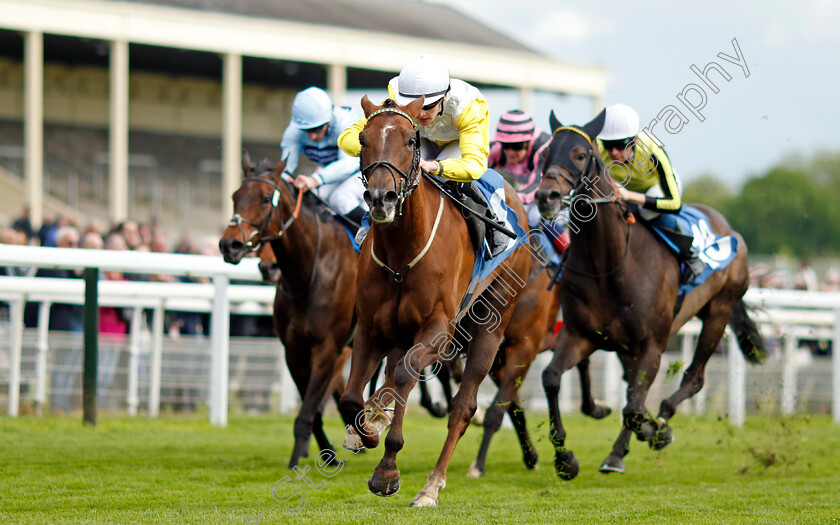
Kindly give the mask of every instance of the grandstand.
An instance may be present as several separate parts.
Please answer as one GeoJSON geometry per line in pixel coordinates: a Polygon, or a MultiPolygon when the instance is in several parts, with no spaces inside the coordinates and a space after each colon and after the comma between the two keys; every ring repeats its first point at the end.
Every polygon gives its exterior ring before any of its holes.
{"type": "Polygon", "coordinates": [[[128,217],[140,220],[156,219],[164,229],[216,233],[231,214],[229,194],[238,185],[240,149],[246,146],[252,157],[279,160],[278,144],[288,120],[292,97],[301,88],[314,84],[328,89],[335,100],[348,103],[347,90],[380,89],[407,60],[423,52],[443,56],[454,75],[483,87],[501,87],[517,90],[526,109],[535,90],[589,97],[599,106],[606,87],[602,68],[554,61],[448,7],[424,2],[259,0],[244,2],[229,0],[83,0],[71,3],[58,0],[0,0],[4,15],[0,23],[0,195],[15,195],[4,209],[6,223],[25,201],[31,206],[33,223],[40,223],[42,206],[55,210],[68,207],[78,213],[117,220],[128,217]],[[445,20],[446,26],[412,23],[418,19],[445,20]],[[44,191],[53,197],[42,202],[44,191]]]}

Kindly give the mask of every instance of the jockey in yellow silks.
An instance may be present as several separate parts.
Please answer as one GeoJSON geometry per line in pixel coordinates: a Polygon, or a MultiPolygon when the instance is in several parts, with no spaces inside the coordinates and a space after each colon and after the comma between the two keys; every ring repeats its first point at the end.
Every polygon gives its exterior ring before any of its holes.
{"type": "MultiPolygon", "coordinates": [[[[488,170],[489,138],[489,114],[486,100],[477,88],[459,79],[451,79],[447,68],[439,59],[425,54],[412,60],[388,83],[389,97],[403,107],[424,95],[424,105],[415,119],[420,138],[420,168],[423,172],[456,182],[467,183],[460,189],[463,193],[487,207],[493,214],[498,215],[469,183],[479,179],[488,170]]],[[[359,135],[366,123],[366,118],[362,118],[343,132],[338,139],[338,146],[349,155],[358,156],[361,150],[359,135]]],[[[488,228],[488,238],[492,252],[507,245],[504,236],[494,228],[488,228]]]]}

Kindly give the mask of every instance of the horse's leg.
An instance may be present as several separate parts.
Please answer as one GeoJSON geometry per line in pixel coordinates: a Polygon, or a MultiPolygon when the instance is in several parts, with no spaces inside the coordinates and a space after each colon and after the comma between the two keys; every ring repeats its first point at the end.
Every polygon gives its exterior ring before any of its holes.
{"type": "Polygon", "coordinates": [[[345,392],[340,401],[339,406],[343,419],[351,421],[353,429],[359,434],[362,444],[366,448],[375,448],[379,442],[379,435],[371,429],[361,416],[365,408],[363,396],[363,388],[371,379],[387,352],[381,345],[377,345],[366,326],[360,322],[354,342],[350,373],[345,392]]]}
{"type": "Polygon", "coordinates": [[[668,422],[675,412],[678,405],[683,401],[693,396],[700,391],[704,384],[705,367],[718,345],[724,333],[731,310],[731,304],[717,304],[715,300],[699,313],[703,322],[701,331],[698,336],[694,356],[690,365],[684,373],[679,389],[670,397],[662,401],[657,420],[657,432],[649,442],[650,446],[655,449],[662,449],[673,441],[672,431],[668,426],[668,422]]]}
{"type": "MultiPolygon", "coordinates": [[[[447,410],[439,403],[433,401],[426,381],[432,377],[425,373],[421,373],[418,386],[420,391],[420,403],[433,417],[440,418],[446,416],[447,410]]],[[[440,369],[441,371],[446,368],[441,362],[440,369]]]]}
{"type": "MultiPolygon", "coordinates": [[[[469,471],[468,476],[473,477],[479,477],[484,474],[489,446],[493,436],[500,428],[505,413],[509,412],[511,404],[537,352],[536,340],[532,338],[522,338],[503,345],[494,362],[493,369],[500,368],[494,375],[499,388],[496,397],[484,417],[484,433],[481,446],[477,457],[469,471]]],[[[536,465],[537,455],[529,441],[522,442],[522,436],[518,431],[523,454],[523,460],[527,468],[532,469],[536,465]]]]}
{"type": "Polygon", "coordinates": [[[376,386],[378,378],[381,372],[384,362],[380,361],[375,371],[369,384],[368,396],[372,398],[376,390],[376,386]]]}
{"type": "MultiPolygon", "coordinates": [[[[308,355],[303,352],[295,352],[286,347],[286,362],[287,366],[301,398],[305,396],[311,376],[311,362],[308,355]]],[[[304,437],[305,443],[299,443],[296,427],[293,433],[295,441],[289,463],[287,468],[291,469],[297,466],[300,457],[304,457],[308,447],[309,435],[304,437]]],[[[303,409],[302,406],[297,417],[299,417],[303,409]]]]}
{"type": "Polygon", "coordinates": [[[553,358],[542,374],[542,380],[548,402],[550,422],[550,440],[555,450],[555,472],[561,479],[572,480],[579,472],[579,462],[571,450],[566,449],[565,444],[566,432],[562,425],[559,406],[559,395],[561,379],[564,372],[587,358],[595,351],[595,347],[589,340],[572,333],[569,329],[564,329],[559,333],[553,358]]]}
{"type": "Polygon", "coordinates": [[[538,455],[528,433],[524,409],[517,393],[509,405],[508,410],[508,414],[512,422],[517,434],[523,454],[523,459],[527,468],[532,469],[536,467],[538,455]]]}
{"type": "MultiPolygon", "coordinates": [[[[312,366],[312,372],[305,391],[302,396],[301,408],[294,425],[295,447],[292,458],[289,464],[290,469],[296,466],[298,457],[308,457],[309,440],[314,428],[316,420],[321,421],[320,412],[325,402],[334,373],[336,350],[330,342],[313,347],[311,356],[312,366]]],[[[323,436],[324,442],[329,446],[326,436],[323,436]]],[[[323,435],[322,424],[319,432],[323,435]]]]}
{"type": "MultiPolygon", "coordinates": [[[[481,423],[484,428],[484,432],[477,456],[469,468],[466,476],[476,478],[482,477],[484,473],[487,455],[492,434],[497,431],[506,410],[507,406],[502,407],[498,403],[499,390],[494,398],[489,407],[485,413],[481,423]],[[498,425],[491,424],[498,419],[498,425]],[[495,426],[497,430],[490,430],[495,426]]],[[[503,343],[496,356],[490,369],[489,376],[496,385],[498,390],[501,384],[501,377],[504,373],[504,361],[507,345],[503,343]]]]}
{"type": "Polygon", "coordinates": [[[452,368],[451,368],[453,360],[440,363],[443,365],[439,371],[437,377],[442,387],[447,406],[447,414],[452,404],[451,403],[453,395],[452,390],[452,368]]]}
{"type": "Polygon", "coordinates": [[[595,400],[591,391],[591,381],[589,373],[589,358],[586,358],[576,365],[579,373],[581,390],[582,402],[581,409],[582,413],[595,419],[602,419],[608,416],[611,412],[611,408],[595,400]]]}
{"type": "Polygon", "coordinates": [[[665,346],[665,341],[657,341],[652,338],[643,344],[634,361],[634,365],[628,372],[628,381],[627,404],[623,410],[624,426],[632,430],[640,441],[649,441],[656,432],[656,423],[646,409],[645,404],[649,389],[656,377],[660,364],[662,352],[665,346]]]}
{"type": "MultiPolygon", "coordinates": [[[[499,329],[489,332],[481,326],[475,325],[471,331],[473,338],[464,368],[461,386],[454,398],[448,422],[448,434],[439,458],[424,487],[413,499],[411,506],[437,506],[439,492],[445,487],[447,468],[457,443],[466,430],[477,407],[476,397],[479,386],[490,370],[498,352],[503,331],[499,329]]],[[[509,320],[512,309],[504,316],[501,326],[505,326],[509,320]]]]}
{"type": "MultiPolygon", "coordinates": [[[[426,367],[438,360],[439,349],[431,345],[431,341],[441,334],[450,333],[451,328],[443,317],[430,320],[420,331],[415,339],[416,343],[412,348],[397,364],[392,376],[394,388],[388,392],[389,398],[395,400],[395,407],[390,429],[385,439],[385,453],[368,481],[369,491],[380,496],[391,496],[397,493],[400,487],[400,474],[395,458],[404,445],[404,440],[402,428],[409,393],[418,381],[420,372],[426,367]]],[[[439,343],[446,344],[445,340],[439,343]]]]}
{"type": "MultiPolygon", "coordinates": [[[[599,471],[605,474],[612,473],[619,473],[623,474],[625,470],[623,459],[630,451],[630,444],[632,435],[632,431],[622,425],[619,436],[615,442],[611,453],[604,461],[599,469],[599,471]]],[[[629,376],[628,372],[633,365],[633,359],[629,355],[617,354],[624,370],[624,380],[629,383],[629,376]]]]}
{"type": "MultiPolygon", "coordinates": [[[[323,399],[318,408],[313,424],[313,434],[319,446],[321,451],[325,450],[335,452],[323,429],[323,424],[322,417],[327,400],[333,396],[338,403],[338,392],[344,392],[344,384],[342,373],[344,367],[351,354],[351,349],[345,346],[334,364],[331,379],[324,394],[323,399]]],[[[337,458],[335,454],[330,454],[329,464],[337,463],[337,458]]]]}

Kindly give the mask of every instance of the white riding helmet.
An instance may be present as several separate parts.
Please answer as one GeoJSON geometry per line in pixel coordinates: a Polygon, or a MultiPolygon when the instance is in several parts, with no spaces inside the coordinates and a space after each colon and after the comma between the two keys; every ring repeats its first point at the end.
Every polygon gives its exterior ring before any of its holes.
{"type": "Polygon", "coordinates": [[[450,77],[448,69],[440,60],[433,56],[425,55],[416,58],[409,62],[401,71],[394,87],[396,102],[400,105],[407,105],[421,96],[425,96],[424,105],[429,105],[439,100],[446,94],[450,87],[450,77]]]}
{"type": "Polygon", "coordinates": [[[328,94],[323,90],[316,87],[311,87],[301,91],[295,96],[292,107],[292,124],[298,128],[304,130],[316,128],[329,122],[332,116],[333,104],[328,94]]]}
{"type": "Polygon", "coordinates": [[[606,108],[606,117],[605,124],[601,133],[597,136],[602,140],[617,140],[634,137],[638,134],[640,120],[636,111],[629,106],[622,104],[616,104],[606,108]]]}

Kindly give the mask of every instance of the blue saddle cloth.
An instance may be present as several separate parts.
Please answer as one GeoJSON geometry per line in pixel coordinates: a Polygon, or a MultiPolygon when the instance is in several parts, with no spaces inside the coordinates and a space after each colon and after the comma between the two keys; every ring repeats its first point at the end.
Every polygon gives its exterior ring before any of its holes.
{"type": "Polygon", "coordinates": [[[490,206],[497,218],[504,219],[505,227],[517,235],[516,239],[509,239],[507,247],[495,257],[487,259],[486,254],[490,252],[486,242],[482,242],[476,253],[474,266],[470,284],[460,306],[459,311],[463,310],[469,303],[478,284],[491,275],[512,253],[519,245],[529,242],[526,233],[520,226],[515,211],[507,205],[505,201],[504,178],[498,173],[490,168],[480,179],[474,182],[475,185],[490,206]]]}
{"type": "MultiPolygon", "coordinates": [[[[679,292],[680,296],[686,294],[704,282],[713,272],[726,268],[734,258],[737,253],[737,239],[733,236],[720,236],[713,232],[708,217],[698,209],[690,206],[683,206],[676,218],[684,232],[691,231],[693,235],[692,246],[705,266],[704,270],[692,280],[688,282],[681,282],[679,292]]],[[[653,229],[673,252],[677,252],[676,248],[667,237],[654,223],[653,229]]]]}
{"type": "MultiPolygon", "coordinates": [[[[360,254],[360,248],[358,244],[355,239],[355,234],[348,225],[344,222],[336,218],[337,222],[343,226],[350,240],[352,246],[356,252],[360,254]]],[[[363,227],[369,228],[369,223],[368,214],[365,214],[363,220],[363,227]]]]}

